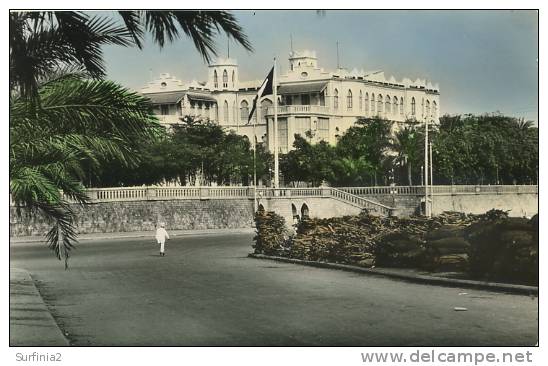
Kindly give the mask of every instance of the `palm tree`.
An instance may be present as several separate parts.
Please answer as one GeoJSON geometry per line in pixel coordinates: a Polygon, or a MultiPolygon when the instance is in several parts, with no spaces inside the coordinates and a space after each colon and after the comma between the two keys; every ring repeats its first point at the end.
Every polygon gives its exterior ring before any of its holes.
{"type": "Polygon", "coordinates": [[[38,87],[39,109],[30,101],[20,96],[13,97],[10,103],[10,143],[9,147],[10,177],[10,192],[17,207],[25,207],[37,213],[42,212],[53,224],[47,236],[47,242],[59,259],[64,258],[66,263],[76,238],[74,226],[74,212],[69,205],[70,201],[82,204],[88,202],[82,182],[88,166],[97,171],[103,163],[114,159],[130,165],[136,162],[127,139],[140,137],[154,139],[161,129],[150,109],[148,100],[109,81],[84,79],[79,75],[69,74],[48,81],[38,87]]]}
{"type": "Polygon", "coordinates": [[[418,162],[424,150],[421,150],[422,144],[422,137],[418,131],[412,128],[406,127],[396,132],[394,136],[392,148],[397,154],[395,158],[395,162],[407,167],[407,171],[408,185],[413,185],[412,176],[413,176],[412,169],[414,163],[418,162]]]}
{"type": "Polygon", "coordinates": [[[161,132],[146,99],[112,82],[101,80],[106,75],[101,47],[109,44],[141,47],[145,31],[151,32],[155,41],[161,46],[178,38],[184,33],[192,39],[199,52],[207,62],[216,52],[212,37],[223,31],[250,51],[252,46],[232,15],[224,11],[190,12],[162,11],[158,12],[144,11],[120,12],[122,23],[102,16],[90,16],[81,12],[10,12],[10,193],[16,205],[45,215],[53,224],[46,237],[48,245],[67,266],[70,250],[76,242],[75,215],[69,203],[74,202],[84,204],[87,200],[82,182],[87,169],[98,170],[107,161],[116,160],[126,165],[134,164],[136,159],[132,154],[132,138],[153,138],[161,132]]]}
{"type": "Polygon", "coordinates": [[[105,70],[101,47],[109,44],[125,46],[135,46],[142,48],[146,32],[151,33],[154,41],[161,47],[185,35],[191,39],[203,59],[208,63],[217,53],[214,40],[215,36],[223,32],[249,51],[253,49],[247,37],[233,15],[225,11],[119,11],[120,20],[101,16],[90,16],[82,12],[60,11],[42,11],[38,12],[10,12],[10,90],[15,90],[23,97],[35,97],[40,79],[67,65],[76,66],[89,73],[92,78],[104,78],[105,70]]]}

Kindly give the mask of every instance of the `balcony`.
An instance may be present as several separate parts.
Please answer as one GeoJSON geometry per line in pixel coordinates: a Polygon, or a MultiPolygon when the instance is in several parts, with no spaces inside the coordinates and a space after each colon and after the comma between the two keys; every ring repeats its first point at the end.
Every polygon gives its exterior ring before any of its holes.
{"type": "MultiPolygon", "coordinates": [[[[283,106],[278,106],[278,115],[297,115],[301,114],[306,115],[314,114],[325,115],[330,115],[330,109],[328,106],[312,105],[285,105],[283,106]]],[[[274,113],[274,107],[268,107],[266,115],[271,117],[274,113]]]]}

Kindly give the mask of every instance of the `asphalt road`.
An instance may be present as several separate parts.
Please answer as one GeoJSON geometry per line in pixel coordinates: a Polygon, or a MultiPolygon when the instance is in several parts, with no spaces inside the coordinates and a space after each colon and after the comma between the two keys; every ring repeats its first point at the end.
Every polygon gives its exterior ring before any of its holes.
{"type": "Polygon", "coordinates": [[[151,238],[82,241],[74,252],[68,272],[41,243],[11,244],[10,266],[29,270],[54,316],[73,344],[79,346],[388,346],[471,346],[534,345],[538,338],[538,298],[474,290],[416,284],[353,273],[248,258],[252,234],[178,236],[166,244],[166,257],[159,257],[158,247],[151,238]],[[454,307],[466,307],[467,311],[455,311],[454,307]]]}

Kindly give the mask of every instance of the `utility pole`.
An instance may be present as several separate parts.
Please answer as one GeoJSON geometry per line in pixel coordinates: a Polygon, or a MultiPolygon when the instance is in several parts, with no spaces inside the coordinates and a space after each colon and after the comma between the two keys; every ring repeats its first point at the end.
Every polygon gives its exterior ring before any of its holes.
{"type": "Polygon", "coordinates": [[[433,167],[432,148],[432,142],[429,142],[429,149],[430,175],[430,206],[430,213],[432,216],[433,210],[433,193],[434,187],[433,189],[434,184],[433,179],[433,167]]]}
{"type": "Polygon", "coordinates": [[[425,199],[425,214],[427,217],[431,217],[431,212],[429,208],[429,192],[428,188],[429,184],[429,162],[428,155],[429,145],[429,133],[428,118],[425,118],[425,134],[424,157],[424,167],[425,199]]]}
{"type": "Polygon", "coordinates": [[[274,58],[273,84],[274,111],[274,127],[273,125],[274,140],[274,188],[279,189],[279,164],[278,143],[278,128],[277,124],[278,120],[277,113],[278,102],[277,95],[277,73],[276,66],[277,68],[276,58],[274,58]]]}

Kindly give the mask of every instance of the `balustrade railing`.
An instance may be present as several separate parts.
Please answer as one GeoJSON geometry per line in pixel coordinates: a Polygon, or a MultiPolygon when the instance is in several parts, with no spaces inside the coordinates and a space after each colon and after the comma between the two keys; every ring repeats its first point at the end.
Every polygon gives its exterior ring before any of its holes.
{"type": "MultiPolygon", "coordinates": [[[[91,188],[86,191],[91,202],[130,201],[180,199],[204,199],[253,198],[255,194],[253,187],[244,186],[240,187],[129,187],[107,188],[91,188]]],[[[425,186],[385,186],[381,187],[342,187],[338,188],[324,187],[300,188],[256,188],[257,198],[318,197],[331,197],[344,200],[365,206],[378,203],[363,197],[381,195],[410,195],[421,196],[425,194],[425,186]]],[[[479,185],[442,185],[430,187],[435,195],[484,194],[538,194],[538,185],[501,185],[497,186],[479,185]]],[[[10,206],[16,205],[10,194],[10,206]]]]}
{"type": "MultiPolygon", "coordinates": [[[[517,193],[538,194],[538,185],[473,185],[435,185],[427,188],[435,195],[462,194],[515,194],[517,193]]],[[[341,187],[337,189],[359,196],[387,195],[391,194],[402,195],[425,195],[425,186],[380,186],[378,187],[341,187]]]]}

